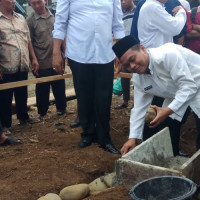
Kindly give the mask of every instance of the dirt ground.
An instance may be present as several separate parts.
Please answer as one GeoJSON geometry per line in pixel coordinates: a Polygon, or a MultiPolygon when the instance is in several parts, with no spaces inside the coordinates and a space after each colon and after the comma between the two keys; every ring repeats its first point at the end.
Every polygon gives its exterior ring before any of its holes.
{"type": "MultiPolygon", "coordinates": [[[[72,129],[68,126],[76,117],[76,99],[68,102],[67,109],[75,111],[75,113],[70,115],[57,116],[54,105],[50,106],[49,111],[50,119],[37,124],[20,126],[14,114],[13,117],[13,125],[11,130],[14,136],[23,139],[23,144],[15,146],[0,147],[0,200],[36,200],[40,197],[48,193],[59,193],[62,188],[75,184],[84,183],[89,183],[95,179],[107,173],[113,172],[115,162],[120,156],[106,152],[99,148],[97,144],[93,144],[87,148],[81,149],[77,146],[80,139],[81,127],[72,129]]],[[[130,110],[132,106],[132,101],[127,109],[119,110],[113,108],[123,100],[115,96],[113,98],[111,113],[110,132],[113,142],[117,148],[121,148],[122,144],[128,139],[130,110]]],[[[196,133],[193,116],[191,115],[182,129],[181,138],[181,150],[192,155],[195,151],[195,143],[196,133]]],[[[110,189],[97,195],[86,198],[88,200],[130,200],[128,190],[122,185],[110,189]]],[[[33,106],[29,114],[37,117],[37,110],[33,106]]]]}

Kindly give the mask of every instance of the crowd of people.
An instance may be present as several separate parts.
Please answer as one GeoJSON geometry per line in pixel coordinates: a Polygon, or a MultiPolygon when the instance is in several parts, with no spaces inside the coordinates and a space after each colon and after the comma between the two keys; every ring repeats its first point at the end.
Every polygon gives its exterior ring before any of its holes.
{"type": "MultiPolygon", "coordinates": [[[[77,98],[77,118],[70,127],[82,126],[81,138],[78,144],[81,149],[94,143],[99,143],[99,147],[113,154],[125,154],[136,146],[137,139],[146,140],[164,127],[169,126],[174,155],[184,155],[179,149],[179,138],[181,125],[186,121],[188,114],[192,109],[195,117],[198,132],[197,149],[200,149],[200,107],[199,90],[200,58],[199,54],[200,36],[200,7],[191,5],[185,0],[140,0],[136,6],[132,0],[96,0],[92,1],[82,0],[58,0],[56,10],[55,18],[46,6],[46,0],[28,0],[34,11],[26,19],[21,15],[15,12],[15,0],[0,0],[0,84],[24,80],[28,80],[28,71],[31,69],[36,78],[51,76],[65,73],[65,60],[66,58],[73,75],[74,86],[77,98]],[[120,72],[133,73],[134,101],[130,119],[130,132],[128,141],[124,144],[120,152],[112,142],[110,135],[110,109],[112,101],[114,66],[120,72]],[[156,118],[151,122],[149,127],[144,124],[145,114],[150,105],[158,112],[156,118]],[[115,42],[113,47],[113,37],[115,42]]],[[[15,98],[17,118],[22,125],[26,123],[37,123],[43,120],[49,119],[48,113],[50,88],[51,86],[56,104],[57,115],[71,112],[66,109],[65,79],[36,85],[36,101],[39,117],[34,118],[28,115],[27,102],[28,94],[26,86],[12,89],[0,90],[0,144],[5,145],[22,143],[16,138],[10,137],[10,128],[12,124],[12,105],[13,93],[15,98]]],[[[123,98],[123,103],[119,104],[116,109],[126,109],[130,98],[130,79],[121,78],[123,98]]]]}

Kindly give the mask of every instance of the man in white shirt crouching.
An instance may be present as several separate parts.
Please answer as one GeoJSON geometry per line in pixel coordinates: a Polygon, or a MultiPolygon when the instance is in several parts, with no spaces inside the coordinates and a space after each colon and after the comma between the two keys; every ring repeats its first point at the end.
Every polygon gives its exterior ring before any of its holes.
{"type": "MultiPolygon", "coordinates": [[[[155,119],[150,122],[150,128],[154,128],[158,126],[162,128],[168,126],[170,130],[174,154],[178,154],[177,140],[179,140],[179,135],[174,135],[176,127],[180,126],[182,118],[189,105],[196,115],[197,119],[197,124],[200,124],[200,57],[199,55],[179,45],[168,43],[156,48],[147,49],[142,45],[132,36],[127,36],[120,40],[113,46],[113,50],[123,66],[133,73],[134,89],[134,107],[131,111],[129,140],[124,144],[121,150],[121,155],[125,154],[136,146],[136,139],[142,139],[145,115],[147,110],[150,106],[156,109],[157,115],[155,119]],[[152,100],[154,96],[158,96],[164,98],[165,100],[161,108],[151,104],[152,100]]],[[[197,149],[200,149],[200,138],[198,135],[197,144],[197,149]]]]}

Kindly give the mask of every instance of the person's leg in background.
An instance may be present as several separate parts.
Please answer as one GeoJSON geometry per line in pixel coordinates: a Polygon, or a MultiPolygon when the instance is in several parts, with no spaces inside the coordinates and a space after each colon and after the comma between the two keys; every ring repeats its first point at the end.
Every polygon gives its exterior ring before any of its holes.
{"type": "MultiPolygon", "coordinates": [[[[48,82],[44,83],[36,84],[36,103],[38,111],[39,116],[40,114],[40,119],[48,119],[48,117],[47,112],[49,108],[49,104],[50,86],[50,82],[48,82]]],[[[42,69],[44,70],[39,70],[38,74],[39,75],[35,77],[37,78],[46,77],[51,75],[50,70],[48,69],[42,69]]]]}
{"type": "MultiPolygon", "coordinates": [[[[57,114],[60,115],[64,114],[66,111],[67,113],[66,108],[66,102],[65,85],[65,79],[63,79],[61,80],[53,81],[51,82],[52,90],[55,100],[57,110],[57,114]]],[[[51,74],[53,75],[57,75],[57,74],[52,68],[51,70],[51,74]]]]}
{"type": "Polygon", "coordinates": [[[130,100],[130,79],[128,78],[122,78],[121,81],[122,85],[123,97],[124,103],[126,106],[127,108],[128,104],[129,100],[130,100]]]}
{"type": "Polygon", "coordinates": [[[9,145],[18,144],[22,142],[22,141],[16,138],[12,137],[10,137],[6,136],[5,131],[4,133],[3,129],[1,125],[1,120],[0,122],[0,146],[4,146],[9,145]]]}
{"type": "MultiPolygon", "coordinates": [[[[22,121],[30,119],[29,118],[27,104],[28,95],[28,91],[27,86],[22,86],[24,87],[19,87],[14,89],[14,94],[16,106],[16,111],[18,120],[22,121]]],[[[28,72],[20,72],[20,71],[16,73],[16,77],[17,81],[27,80],[28,78],[28,72]]]]}
{"type": "Polygon", "coordinates": [[[174,156],[180,155],[178,156],[183,156],[187,157],[188,155],[180,151],[179,147],[180,141],[180,135],[181,127],[186,121],[190,112],[190,108],[188,107],[185,113],[181,122],[178,121],[169,117],[161,124],[159,125],[159,129],[161,130],[166,127],[170,127],[169,128],[171,139],[172,145],[174,156]]]}
{"type": "Polygon", "coordinates": [[[78,143],[80,147],[85,147],[90,145],[93,141],[94,136],[96,135],[95,130],[95,126],[94,105],[94,77],[93,68],[91,64],[84,64],[76,62],[72,60],[68,59],[70,68],[71,68],[73,76],[74,86],[77,98],[78,106],[78,114],[83,131],[81,135],[82,140],[78,143]]]}
{"type": "MultiPolygon", "coordinates": [[[[77,114],[76,119],[72,122],[70,123],[70,127],[73,128],[79,127],[80,126],[80,122],[78,114],[78,99],[77,101],[77,114]]],[[[76,84],[74,79],[74,75],[73,77],[73,81],[75,92],[76,94],[76,89],[75,84],[76,84]]],[[[71,65],[70,68],[72,72],[72,67],[74,71],[76,69],[73,68],[73,64],[71,69],[71,65]]],[[[77,97],[77,94],[76,95],[77,97]]]]}
{"type": "MultiPolygon", "coordinates": [[[[13,88],[5,90],[0,90],[0,118],[2,126],[3,129],[7,129],[7,130],[11,127],[12,123],[12,106],[13,92],[13,88]]],[[[14,82],[15,80],[15,74],[4,74],[3,76],[3,80],[0,80],[0,84],[8,83],[10,82],[14,82]]]]}
{"type": "MultiPolygon", "coordinates": [[[[130,99],[130,79],[128,78],[121,78],[122,91],[123,95],[123,103],[120,104],[116,107],[114,108],[118,109],[122,109],[127,107],[128,105],[128,103],[130,99]]],[[[123,69],[122,72],[127,73],[131,73],[123,69]]]]}
{"type": "Polygon", "coordinates": [[[196,149],[199,150],[200,148],[200,118],[198,118],[198,117],[194,112],[194,116],[196,121],[196,127],[198,135],[197,134],[196,145],[196,149]]]}
{"type": "Polygon", "coordinates": [[[0,111],[1,109],[0,118],[2,122],[2,126],[4,130],[5,127],[5,129],[9,129],[11,127],[12,123],[12,106],[13,90],[11,89],[7,89],[9,90],[1,90],[0,93],[0,111]]]}
{"type": "MultiPolygon", "coordinates": [[[[14,89],[14,94],[16,106],[16,109],[17,117],[21,125],[28,123],[30,123],[31,124],[40,122],[41,121],[37,118],[30,117],[28,114],[27,99],[28,101],[28,91],[27,86],[22,86],[24,87],[19,87],[14,89]]],[[[28,72],[22,72],[18,71],[16,74],[16,81],[28,80],[28,72]]]]}
{"type": "Polygon", "coordinates": [[[95,95],[94,104],[95,108],[96,128],[98,139],[100,144],[102,144],[111,143],[110,134],[109,135],[110,129],[110,124],[109,126],[110,116],[110,109],[112,98],[112,91],[113,79],[114,73],[113,62],[112,62],[108,64],[96,65],[98,64],[94,65],[95,73],[95,90],[94,88],[95,95]]]}
{"type": "MultiPolygon", "coordinates": [[[[72,122],[70,123],[70,127],[73,128],[79,127],[80,126],[80,122],[78,114],[77,115],[76,119],[72,122]]],[[[78,104],[77,106],[77,113],[78,111],[78,104]]]]}
{"type": "Polygon", "coordinates": [[[172,147],[174,155],[175,156],[179,155],[179,144],[180,134],[181,124],[182,126],[181,122],[180,122],[176,120],[174,120],[169,117],[160,125],[160,130],[161,130],[166,127],[170,127],[169,128],[171,139],[172,147]]]}
{"type": "Polygon", "coordinates": [[[95,80],[94,96],[95,116],[96,126],[96,130],[98,141],[101,147],[108,151],[112,153],[119,154],[119,150],[115,148],[111,141],[110,134],[110,111],[112,99],[113,82],[114,74],[114,62],[109,62],[111,63],[103,64],[95,64],[93,67],[95,71],[95,76],[94,74],[95,80]]]}

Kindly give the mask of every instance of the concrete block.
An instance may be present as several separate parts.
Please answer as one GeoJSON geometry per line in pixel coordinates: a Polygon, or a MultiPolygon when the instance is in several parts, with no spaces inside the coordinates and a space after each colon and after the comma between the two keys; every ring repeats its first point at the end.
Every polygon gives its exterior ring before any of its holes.
{"type": "Polygon", "coordinates": [[[161,165],[162,166],[164,161],[169,158],[172,157],[173,157],[173,152],[171,142],[171,140],[168,127],[162,130],[161,131],[139,145],[134,148],[134,149],[123,156],[122,155],[122,159],[132,160],[135,161],[147,164],[151,164],[160,166],[161,165]]]}
{"type": "Polygon", "coordinates": [[[122,157],[116,161],[116,165],[115,167],[116,171],[116,175],[118,182],[124,184],[129,189],[139,182],[143,180],[157,176],[166,176],[164,175],[181,176],[186,177],[194,181],[195,183],[200,184],[200,150],[194,154],[191,158],[185,158],[178,156],[174,158],[173,153],[171,142],[170,134],[168,128],[165,128],[152,137],[142,143],[122,157]]]}

